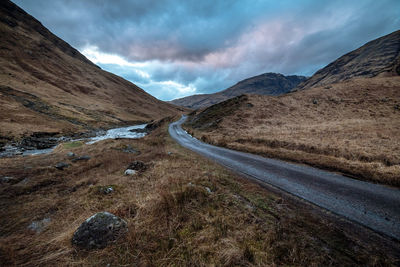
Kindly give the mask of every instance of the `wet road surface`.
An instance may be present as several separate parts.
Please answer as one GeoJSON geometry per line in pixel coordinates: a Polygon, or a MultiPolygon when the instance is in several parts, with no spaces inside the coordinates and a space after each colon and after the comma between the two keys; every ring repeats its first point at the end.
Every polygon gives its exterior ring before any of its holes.
{"type": "Polygon", "coordinates": [[[246,153],[209,145],[194,138],[181,128],[181,124],[187,119],[185,115],[180,120],[169,125],[169,133],[179,144],[212,160],[236,172],[268,184],[308,201],[332,212],[396,239],[400,241],[400,190],[349,178],[341,175],[306,166],[299,165],[246,153]]]}

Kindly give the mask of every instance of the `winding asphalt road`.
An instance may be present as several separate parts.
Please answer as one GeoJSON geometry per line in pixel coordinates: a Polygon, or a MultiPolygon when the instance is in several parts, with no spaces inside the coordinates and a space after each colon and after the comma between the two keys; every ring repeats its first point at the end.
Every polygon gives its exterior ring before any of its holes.
{"type": "Polygon", "coordinates": [[[185,115],[180,120],[169,125],[169,133],[179,144],[212,160],[236,172],[268,184],[315,204],[332,212],[396,239],[400,241],[400,190],[349,178],[336,174],[310,167],[288,163],[283,161],[266,158],[255,155],[214,146],[204,143],[194,138],[181,128],[181,124],[187,119],[185,115]]]}

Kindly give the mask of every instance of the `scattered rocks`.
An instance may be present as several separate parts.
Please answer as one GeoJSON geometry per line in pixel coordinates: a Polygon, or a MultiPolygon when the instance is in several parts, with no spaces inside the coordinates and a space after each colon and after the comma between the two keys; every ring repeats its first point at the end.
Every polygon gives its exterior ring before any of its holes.
{"type": "Polygon", "coordinates": [[[33,221],[28,227],[28,229],[38,234],[39,233],[40,233],[50,224],[51,220],[51,218],[44,218],[44,219],[37,221],[33,221]]]}
{"type": "Polygon", "coordinates": [[[144,162],[140,161],[135,161],[131,163],[130,163],[128,167],[126,168],[128,169],[138,171],[144,171],[146,168],[146,166],[144,162]]]}
{"type": "Polygon", "coordinates": [[[98,188],[98,192],[102,194],[105,194],[106,195],[111,193],[115,191],[115,190],[114,186],[99,186],[98,188]]]}
{"type": "Polygon", "coordinates": [[[64,162],[60,162],[56,164],[55,167],[56,168],[59,170],[63,170],[68,167],[69,167],[69,164],[68,164],[64,162]]]}
{"type": "Polygon", "coordinates": [[[132,176],[136,174],[136,171],[131,169],[129,169],[125,170],[125,173],[123,174],[128,175],[132,176]]]}
{"type": "Polygon", "coordinates": [[[75,162],[85,160],[90,160],[91,158],[90,156],[86,155],[82,156],[76,158],[74,158],[70,161],[75,162]]]}
{"type": "Polygon", "coordinates": [[[79,226],[79,227],[75,232],[72,239],[72,244],[82,248],[88,249],[105,248],[109,243],[114,241],[126,234],[128,230],[126,222],[122,219],[108,212],[99,212],[89,218],[79,226]]]}
{"type": "Polygon", "coordinates": [[[76,156],[75,153],[71,152],[69,152],[68,151],[67,156],[71,158],[76,156]]]}
{"type": "Polygon", "coordinates": [[[59,139],[60,138],[54,137],[60,133],[35,132],[31,136],[23,138],[19,145],[23,148],[28,149],[46,149],[51,148],[57,145],[59,141],[59,139]]]}

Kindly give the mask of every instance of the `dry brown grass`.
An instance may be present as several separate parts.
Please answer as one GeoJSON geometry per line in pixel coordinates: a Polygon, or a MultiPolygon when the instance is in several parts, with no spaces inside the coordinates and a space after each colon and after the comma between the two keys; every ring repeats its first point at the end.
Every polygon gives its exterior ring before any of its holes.
{"type": "Polygon", "coordinates": [[[370,79],[356,79],[343,83],[320,88],[314,88],[279,97],[257,96],[250,96],[233,112],[225,113],[223,109],[215,112],[204,124],[219,120],[218,126],[194,130],[195,136],[211,143],[249,152],[308,164],[331,170],[338,171],[357,178],[396,186],[400,186],[400,77],[383,77],[370,79]]]}
{"type": "Polygon", "coordinates": [[[1,175],[13,176],[16,180],[11,184],[1,184],[0,206],[0,265],[37,266],[152,266],[276,266],[280,265],[301,266],[328,266],[332,265],[363,266],[388,266],[398,264],[396,243],[390,244],[366,230],[363,235],[353,233],[352,229],[344,227],[310,208],[279,195],[268,192],[258,185],[237,177],[219,166],[176,145],[167,135],[166,125],[145,138],[138,140],[111,140],[69,149],[79,155],[87,154],[93,157],[88,162],[76,162],[62,172],[51,166],[60,161],[68,161],[65,154],[67,150],[61,146],[53,154],[0,160],[1,175]],[[128,222],[129,232],[126,237],[102,250],[86,251],[75,249],[71,244],[72,235],[82,221],[96,212],[105,210],[120,216],[128,222]],[[134,177],[124,176],[123,171],[132,160],[143,160],[148,166],[146,171],[134,177]],[[36,234],[26,229],[30,222],[51,217],[50,225],[43,232],[36,234]],[[114,193],[107,195],[98,194],[96,188],[105,185],[114,185],[116,189],[114,193]],[[128,144],[141,151],[140,155],[128,154],[118,150],[128,144]],[[206,186],[213,192],[208,193],[206,186]]]}

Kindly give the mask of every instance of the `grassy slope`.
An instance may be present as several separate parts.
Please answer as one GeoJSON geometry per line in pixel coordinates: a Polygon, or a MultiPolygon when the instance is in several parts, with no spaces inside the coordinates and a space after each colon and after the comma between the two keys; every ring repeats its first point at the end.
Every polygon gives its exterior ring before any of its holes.
{"type": "Polygon", "coordinates": [[[237,177],[228,171],[201,157],[178,146],[167,134],[166,124],[148,136],[139,140],[109,140],[90,145],[79,146],[67,150],[61,145],[55,153],[48,155],[0,160],[0,175],[14,176],[16,184],[2,184],[0,198],[0,261],[2,265],[79,266],[124,266],[128,265],[147,266],[203,266],[207,265],[228,266],[276,266],[280,265],[301,266],[386,266],[398,264],[398,244],[386,240],[364,229],[355,231],[301,203],[295,202],[284,196],[268,192],[256,184],[237,177]],[[103,210],[112,212],[127,220],[130,229],[127,237],[104,249],[88,252],[74,249],[70,243],[73,232],[81,222],[94,213],[103,210]],[[52,167],[56,162],[67,161],[66,151],[91,155],[92,159],[86,162],[75,163],[63,171],[59,171],[52,167]],[[149,168],[139,176],[129,177],[123,175],[124,168],[133,160],[143,160],[149,168]],[[26,228],[33,220],[40,220],[48,217],[52,219],[47,229],[37,235],[26,228]],[[97,194],[97,187],[106,185],[115,185],[116,191],[108,195],[97,194]],[[117,149],[130,145],[141,151],[141,155],[127,154],[117,149]],[[213,193],[208,193],[205,187],[209,187],[213,193]]]}
{"type": "Polygon", "coordinates": [[[357,178],[396,186],[400,186],[400,77],[381,77],[379,78],[360,78],[324,87],[314,88],[277,97],[259,96],[248,96],[210,107],[197,115],[193,123],[187,127],[194,127],[194,135],[205,141],[230,148],[293,161],[305,163],[323,168],[342,172],[357,178]]]}
{"type": "Polygon", "coordinates": [[[29,134],[35,131],[60,131],[66,133],[93,127],[104,127],[152,120],[175,114],[179,112],[178,108],[154,98],[135,85],[115,75],[102,70],[88,60],[76,50],[46,29],[41,23],[7,0],[0,3],[0,136],[16,137],[29,134]]]}

